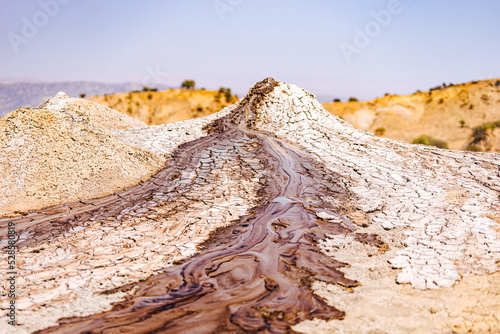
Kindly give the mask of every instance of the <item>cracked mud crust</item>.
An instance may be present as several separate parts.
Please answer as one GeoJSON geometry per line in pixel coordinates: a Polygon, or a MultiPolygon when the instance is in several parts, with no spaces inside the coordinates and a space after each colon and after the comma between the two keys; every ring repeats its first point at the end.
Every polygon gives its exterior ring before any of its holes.
{"type": "Polygon", "coordinates": [[[244,99],[220,112],[204,118],[159,126],[112,130],[113,135],[128,144],[158,154],[169,154],[166,168],[144,183],[107,197],[60,206],[32,215],[20,252],[20,276],[19,319],[23,330],[55,333],[114,330],[178,332],[369,333],[400,333],[497,332],[500,297],[497,291],[500,256],[499,225],[500,155],[440,150],[382,139],[357,129],[325,111],[313,95],[297,87],[267,79],[257,84],[244,99]],[[36,223],[58,222],[51,232],[36,230],[36,223]],[[87,307],[80,311],[72,306],[82,303],[87,307]]]}

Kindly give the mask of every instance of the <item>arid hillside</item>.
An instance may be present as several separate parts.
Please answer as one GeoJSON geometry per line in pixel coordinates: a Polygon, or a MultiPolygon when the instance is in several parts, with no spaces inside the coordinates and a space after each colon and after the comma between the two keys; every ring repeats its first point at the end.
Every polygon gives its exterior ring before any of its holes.
{"type": "MultiPolygon", "coordinates": [[[[367,102],[337,102],[324,104],[325,109],[347,121],[359,129],[365,129],[380,136],[412,143],[416,139],[424,135],[430,136],[436,140],[444,141],[450,149],[466,149],[476,151],[500,152],[500,80],[495,79],[437,88],[431,90],[427,92],[418,92],[412,95],[404,96],[390,95],[367,102]]],[[[428,142],[430,138],[421,138],[423,142],[428,142]]]]}
{"type": "Polygon", "coordinates": [[[237,101],[238,97],[224,91],[195,90],[181,89],[171,89],[157,92],[156,91],[121,93],[91,97],[90,100],[104,105],[140,120],[149,125],[157,125],[176,122],[206,116],[212,114],[237,101]]]}

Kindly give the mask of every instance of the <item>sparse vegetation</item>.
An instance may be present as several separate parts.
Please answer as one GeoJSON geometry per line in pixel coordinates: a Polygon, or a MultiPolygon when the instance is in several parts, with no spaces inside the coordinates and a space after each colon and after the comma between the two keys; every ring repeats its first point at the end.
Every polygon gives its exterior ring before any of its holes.
{"type": "Polygon", "coordinates": [[[491,145],[488,144],[488,131],[493,130],[500,127],[500,120],[495,122],[488,122],[481,125],[477,126],[472,129],[472,138],[468,145],[467,144],[466,150],[473,151],[482,151],[481,146],[485,146],[487,151],[491,145]]]}
{"type": "Polygon", "coordinates": [[[232,98],[231,88],[220,87],[217,96],[216,94],[216,99],[220,99],[222,93],[223,94],[225,95],[226,102],[230,102],[232,98]]]}
{"type": "Polygon", "coordinates": [[[464,128],[466,123],[465,120],[461,119],[462,120],[459,120],[460,127],[463,128],[464,128]]]}
{"type": "Polygon", "coordinates": [[[420,144],[430,146],[434,146],[439,148],[448,149],[448,145],[445,141],[433,138],[432,136],[426,135],[421,135],[413,140],[411,144],[420,144]]]}
{"type": "Polygon", "coordinates": [[[339,98],[335,98],[334,97],[333,102],[341,102],[341,99],[339,98]]]}
{"type": "Polygon", "coordinates": [[[358,102],[358,99],[354,97],[349,97],[348,102],[358,102]]]}
{"type": "Polygon", "coordinates": [[[187,79],[183,81],[181,85],[181,88],[188,89],[194,89],[195,87],[195,81],[193,80],[189,80],[187,79]]]}
{"type": "Polygon", "coordinates": [[[78,96],[81,96],[79,97],[83,99],[87,96],[86,95],[85,93],[82,93],[78,96]]]}
{"type": "Polygon", "coordinates": [[[429,91],[438,90],[444,89],[444,88],[456,86],[454,85],[456,84],[450,83],[448,85],[444,82],[443,81],[442,85],[440,85],[430,88],[429,91]]]}
{"type": "Polygon", "coordinates": [[[377,129],[376,127],[374,134],[375,132],[375,135],[379,136],[384,135],[384,134],[386,130],[384,127],[378,127],[377,129]]]}
{"type": "Polygon", "coordinates": [[[477,152],[481,152],[482,150],[480,146],[476,145],[468,145],[466,148],[467,151],[477,152]]]}
{"type": "Polygon", "coordinates": [[[159,90],[157,88],[153,88],[146,86],[145,85],[142,89],[143,92],[155,92],[159,90]]]}
{"type": "Polygon", "coordinates": [[[440,104],[442,104],[444,101],[443,97],[442,99],[441,97],[438,102],[440,104]]]}

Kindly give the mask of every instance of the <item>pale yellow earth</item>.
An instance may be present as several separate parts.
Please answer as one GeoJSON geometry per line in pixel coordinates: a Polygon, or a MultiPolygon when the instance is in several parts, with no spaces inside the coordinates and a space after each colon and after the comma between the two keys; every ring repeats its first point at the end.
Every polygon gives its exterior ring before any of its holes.
{"type": "MultiPolygon", "coordinates": [[[[364,129],[383,137],[404,141],[410,143],[416,138],[425,134],[446,142],[450,149],[466,149],[470,143],[473,128],[487,123],[500,121],[500,80],[494,79],[462,84],[426,92],[418,92],[414,94],[405,96],[391,95],[364,102],[345,102],[323,103],[325,109],[347,121],[359,129],[364,129]],[[465,123],[462,127],[460,123],[462,119],[465,123]]],[[[500,127],[488,130],[488,138],[477,145],[482,151],[500,152],[500,127]]]]}
{"type": "Polygon", "coordinates": [[[90,100],[106,106],[142,121],[149,125],[157,125],[176,122],[206,116],[212,114],[237,101],[238,97],[232,94],[228,101],[225,94],[217,91],[201,90],[175,89],[156,92],[142,92],[120,93],[109,95],[91,97],[90,100]]]}

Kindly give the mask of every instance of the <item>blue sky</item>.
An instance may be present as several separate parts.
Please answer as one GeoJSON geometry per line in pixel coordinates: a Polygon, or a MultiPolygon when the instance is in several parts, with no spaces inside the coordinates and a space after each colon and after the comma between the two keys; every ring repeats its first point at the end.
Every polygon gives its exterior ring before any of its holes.
{"type": "Polygon", "coordinates": [[[303,87],[325,100],[355,96],[361,99],[370,99],[388,93],[407,94],[446,82],[458,83],[473,80],[500,77],[500,19],[500,1],[431,0],[365,0],[314,0],[310,1],[282,0],[192,0],[188,1],[60,0],[4,0],[0,4],[0,80],[71,81],[82,80],[112,82],[132,81],[177,86],[185,78],[195,79],[198,87],[215,88],[221,86],[230,87],[238,93],[244,93],[256,82],[268,76],[303,87]]]}

